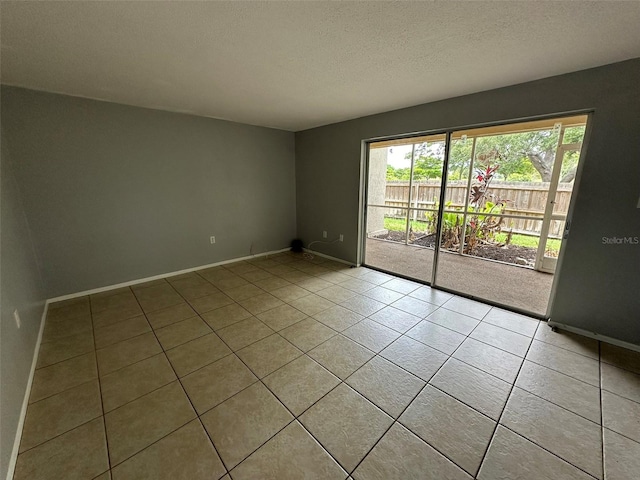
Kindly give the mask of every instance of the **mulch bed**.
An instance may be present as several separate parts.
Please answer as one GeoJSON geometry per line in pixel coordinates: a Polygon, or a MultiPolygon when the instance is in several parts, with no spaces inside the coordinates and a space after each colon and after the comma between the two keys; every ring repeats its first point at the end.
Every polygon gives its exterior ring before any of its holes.
{"type": "MultiPolygon", "coordinates": [[[[473,256],[495,260],[513,264],[534,266],[536,254],[536,249],[534,248],[512,245],[499,246],[488,244],[480,244],[474,249],[473,256]]],[[[374,238],[393,242],[404,243],[405,239],[404,232],[390,231],[387,234],[375,236],[374,238]]],[[[410,244],[420,246],[433,248],[435,244],[435,234],[417,238],[410,244]]]]}

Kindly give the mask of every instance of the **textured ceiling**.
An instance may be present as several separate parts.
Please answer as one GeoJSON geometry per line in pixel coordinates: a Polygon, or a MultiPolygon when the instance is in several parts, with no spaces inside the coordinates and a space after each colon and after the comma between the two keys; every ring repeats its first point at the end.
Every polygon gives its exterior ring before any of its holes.
{"type": "Polygon", "coordinates": [[[165,2],[1,2],[1,61],[2,83],[171,111],[182,112],[295,131],[357,117],[592,67],[640,56],[640,2],[542,2],[165,2]]]}

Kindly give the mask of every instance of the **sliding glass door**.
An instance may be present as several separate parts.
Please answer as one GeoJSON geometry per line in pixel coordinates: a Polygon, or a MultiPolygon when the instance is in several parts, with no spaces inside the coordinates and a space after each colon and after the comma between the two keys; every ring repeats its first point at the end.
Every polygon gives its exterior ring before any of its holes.
{"type": "Polygon", "coordinates": [[[365,209],[364,264],[469,296],[519,310],[545,316],[558,256],[561,247],[587,119],[586,115],[514,123],[369,143],[365,209]]]}

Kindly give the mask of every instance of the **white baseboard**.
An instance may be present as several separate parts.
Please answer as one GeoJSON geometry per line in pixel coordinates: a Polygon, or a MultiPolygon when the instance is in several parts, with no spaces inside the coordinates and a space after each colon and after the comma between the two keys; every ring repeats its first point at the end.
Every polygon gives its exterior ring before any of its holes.
{"type": "Polygon", "coordinates": [[[292,250],[289,247],[284,249],[276,250],[253,255],[226,260],[218,262],[165,273],[153,276],[121,283],[97,288],[61,296],[49,299],[47,303],[52,303],[98,293],[100,293],[115,289],[139,284],[172,276],[188,273],[199,270],[227,264],[276,254],[292,250]]]}
{"type": "Polygon", "coordinates": [[[329,259],[346,265],[353,266],[358,266],[351,262],[324,254],[307,248],[303,248],[303,252],[307,253],[329,259]]]}
{"type": "Polygon", "coordinates": [[[554,320],[549,320],[548,325],[552,327],[556,327],[561,330],[565,330],[574,333],[590,338],[631,350],[640,352],[640,345],[633,344],[620,340],[593,332],[579,328],[553,321],[554,320]]]}
{"type": "Polygon", "coordinates": [[[19,419],[14,441],[14,443],[8,467],[6,479],[11,480],[13,477],[15,469],[21,440],[32,384],[35,372],[40,347],[43,335],[44,327],[50,301],[48,299],[45,303],[38,336],[34,351],[32,362],[19,419]]]}

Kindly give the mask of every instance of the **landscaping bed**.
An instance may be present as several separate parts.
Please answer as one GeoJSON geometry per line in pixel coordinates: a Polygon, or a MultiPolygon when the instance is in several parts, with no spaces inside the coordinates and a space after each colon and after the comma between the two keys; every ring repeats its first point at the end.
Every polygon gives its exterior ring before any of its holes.
{"type": "MultiPolygon", "coordinates": [[[[481,244],[476,246],[473,252],[473,256],[490,259],[512,264],[532,266],[535,262],[536,252],[536,248],[514,245],[513,244],[502,246],[487,244],[481,244]]],[[[396,231],[389,231],[388,233],[377,235],[372,238],[399,243],[405,243],[405,236],[404,232],[396,231]]],[[[429,247],[433,248],[435,245],[435,233],[421,237],[418,234],[410,244],[416,246],[429,247]]]]}

